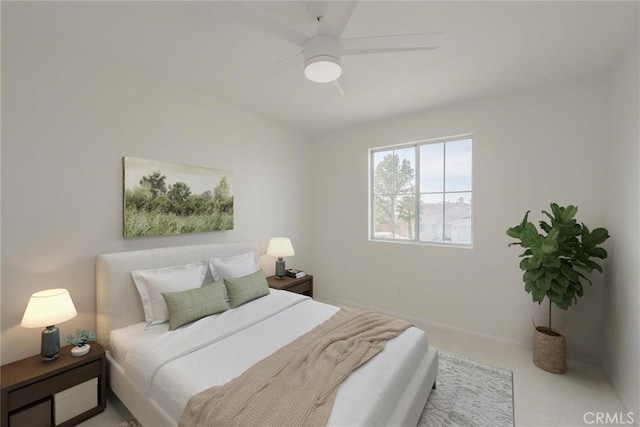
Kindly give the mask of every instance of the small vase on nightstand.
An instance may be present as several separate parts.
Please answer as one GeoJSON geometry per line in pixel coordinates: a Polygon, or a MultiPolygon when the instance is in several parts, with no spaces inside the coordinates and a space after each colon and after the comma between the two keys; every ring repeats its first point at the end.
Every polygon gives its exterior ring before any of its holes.
{"type": "Polygon", "coordinates": [[[71,350],[71,352],[72,356],[76,356],[76,357],[85,355],[89,352],[90,348],[90,344],[84,344],[83,346],[77,347],[79,346],[74,346],[71,350]]]}

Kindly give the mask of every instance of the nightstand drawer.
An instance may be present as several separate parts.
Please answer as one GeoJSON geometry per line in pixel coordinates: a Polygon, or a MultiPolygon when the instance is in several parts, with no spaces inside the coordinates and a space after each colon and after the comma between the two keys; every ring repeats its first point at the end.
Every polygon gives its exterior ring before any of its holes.
{"type": "Polygon", "coordinates": [[[92,409],[98,406],[98,377],[92,379],[65,390],[54,395],[54,407],[55,425],[58,425],[74,417],[92,409]]]}
{"type": "Polygon", "coordinates": [[[9,425],[12,427],[48,427],[52,425],[51,414],[52,416],[52,409],[51,398],[46,398],[46,399],[26,407],[9,415],[9,425]]]}
{"type": "Polygon", "coordinates": [[[310,293],[311,289],[311,283],[308,281],[303,283],[286,288],[286,290],[292,292],[301,294],[305,294],[310,293]]]}
{"type": "Polygon", "coordinates": [[[93,378],[101,376],[101,361],[97,360],[76,368],[63,374],[59,374],[27,386],[15,390],[8,393],[8,411],[14,410],[51,395],[93,378]]]}

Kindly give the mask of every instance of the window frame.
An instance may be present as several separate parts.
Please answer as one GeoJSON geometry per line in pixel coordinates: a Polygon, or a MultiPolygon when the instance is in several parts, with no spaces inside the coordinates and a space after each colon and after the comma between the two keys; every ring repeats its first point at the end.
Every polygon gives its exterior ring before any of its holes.
{"type": "MultiPolygon", "coordinates": [[[[450,247],[463,248],[473,248],[474,243],[475,221],[473,197],[475,183],[475,147],[473,134],[462,134],[451,136],[417,141],[372,148],[368,149],[368,164],[369,168],[368,179],[369,188],[368,203],[368,228],[367,233],[369,241],[378,242],[450,247]],[[413,239],[403,239],[379,237],[374,237],[375,217],[375,196],[374,192],[375,172],[375,153],[413,147],[415,151],[414,180],[415,214],[413,226],[416,231],[413,239]],[[442,241],[428,241],[420,239],[420,204],[422,193],[420,187],[420,146],[443,143],[443,169],[442,173],[443,185],[442,192],[427,192],[423,194],[441,194],[470,193],[471,219],[470,243],[457,243],[444,241],[446,209],[443,209],[443,220],[442,241]],[[447,143],[467,139],[471,140],[471,189],[467,190],[446,191],[446,167],[447,159],[446,155],[447,143]]],[[[395,235],[395,222],[391,223],[394,237],[395,235]]],[[[393,193],[394,200],[398,194],[393,193]]]]}

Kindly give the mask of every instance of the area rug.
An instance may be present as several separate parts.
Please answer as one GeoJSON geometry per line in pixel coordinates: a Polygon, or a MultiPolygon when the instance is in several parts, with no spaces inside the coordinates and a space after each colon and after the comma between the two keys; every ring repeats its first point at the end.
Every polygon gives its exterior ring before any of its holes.
{"type": "Polygon", "coordinates": [[[143,427],[137,420],[133,419],[119,423],[116,427],[143,427]]]}
{"type": "MultiPolygon", "coordinates": [[[[431,393],[417,427],[514,427],[513,383],[512,371],[487,365],[470,359],[458,354],[439,350],[439,367],[437,379],[437,387],[431,393]]],[[[119,424],[117,427],[141,427],[137,420],[130,420],[119,424]]]]}
{"type": "Polygon", "coordinates": [[[514,427],[513,375],[510,370],[490,366],[470,359],[458,354],[439,350],[439,366],[436,387],[431,393],[417,427],[458,427],[514,427]]]}

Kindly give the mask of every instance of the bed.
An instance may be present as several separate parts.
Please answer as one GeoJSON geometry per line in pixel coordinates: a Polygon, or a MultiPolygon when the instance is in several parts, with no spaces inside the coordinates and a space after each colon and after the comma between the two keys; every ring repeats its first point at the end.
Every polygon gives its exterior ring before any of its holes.
{"type": "MultiPolygon", "coordinates": [[[[97,325],[98,342],[107,350],[109,386],[143,426],[176,426],[187,401],[193,395],[210,386],[224,384],[278,349],[312,329],[336,313],[338,307],[314,301],[306,296],[272,289],[267,295],[222,313],[206,317],[170,332],[167,322],[149,327],[141,299],[132,278],[132,271],[164,268],[217,258],[231,257],[250,252],[258,260],[258,245],[249,241],[173,247],[105,254],[98,256],[96,265],[97,325]],[[191,345],[193,351],[183,351],[185,345],[191,345]]],[[[437,351],[429,346],[425,333],[412,326],[388,342],[384,349],[363,366],[355,371],[339,386],[335,402],[329,417],[328,425],[344,426],[367,425],[416,426],[436,378],[438,362],[437,351]]],[[[210,269],[204,282],[212,279],[210,269]]]]}

